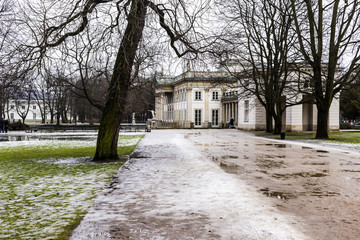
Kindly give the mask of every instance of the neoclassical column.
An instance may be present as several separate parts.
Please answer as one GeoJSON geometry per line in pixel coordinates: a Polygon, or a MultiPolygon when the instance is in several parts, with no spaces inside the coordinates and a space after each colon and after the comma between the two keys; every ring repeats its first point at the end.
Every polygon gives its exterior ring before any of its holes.
{"type": "Polygon", "coordinates": [[[192,89],[193,88],[190,87],[186,88],[186,94],[185,92],[186,98],[186,107],[187,105],[186,112],[186,122],[188,126],[186,127],[190,127],[190,123],[194,120],[192,120],[193,113],[193,109],[192,105],[193,101],[192,96],[192,89]]]}
{"type": "Polygon", "coordinates": [[[229,122],[230,118],[230,105],[231,104],[227,103],[227,111],[226,122],[229,122]]]}
{"type": "Polygon", "coordinates": [[[211,119],[209,117],[209,97],[210,99],[209,92],[209,88],[205,88],[204,101],[205,106],[204,107],[204,117],[203,122],[204,120],[204,126],[207,128],[209,124],[209,121],[211,124],[211,119]]]}
{"type": "Polygon", "coordinates": [[[235,102],[235,116],[234,121],[237,125],[238,123],[238,102],[235,102]]]}
{"type": "Polygon", "coordinates": [[[224,103],[221,105],[223,106],[222,109],[222,122],[224,122],[225,124],[226,120],[226,104],[224,103]]]}
{"type": "Polygon", "coordinates": [[[235,103],[233,102],[232,101],[231,106],[232,110],[231,108],[232,115],[231,117],[235,122],[235,103]]]}

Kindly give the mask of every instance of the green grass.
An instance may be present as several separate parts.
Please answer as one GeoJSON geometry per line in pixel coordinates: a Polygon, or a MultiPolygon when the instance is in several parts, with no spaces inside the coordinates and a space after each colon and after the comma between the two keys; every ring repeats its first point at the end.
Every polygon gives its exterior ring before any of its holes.
{"type": "MultiPolygon", "coordinates": [[[[330,142],[343,143],[356,144],[360,144],[360,132],[329,132],[329,139],[327,140],[321,140],[323,141],[330,142]]],[[[295,140],[311,140],[315,138],[315,132],[286,132],[286,139],[295,140]]],[[[280,135],[275,135],[261,131],[262,132],[254,132],[255,135],[260,136],[266,137],[274,139],[280,139],[280,135]]]]}
{"type": "MultiPolygon", "coordinates": [[[[56,159],[62,159],[84,157],[92,157],[95,151],[95,141],[72,141],[62,142],[56,141],[44,141],[38,144],[1,147],[0,150],[0,239],[68,239],[72,231],[78,224],[101,190],[104,189],[123,162],[97,163],[71,163],[62,164],[56,163],[56,159]]],[[[119,155],[129,155],[143,136],[120,136],[118,151],[119,155]]]]}

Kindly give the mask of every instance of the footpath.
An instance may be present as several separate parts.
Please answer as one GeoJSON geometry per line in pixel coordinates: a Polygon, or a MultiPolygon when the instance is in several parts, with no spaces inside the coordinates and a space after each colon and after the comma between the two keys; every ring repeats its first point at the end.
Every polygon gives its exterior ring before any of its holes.
{"type": "Polygon", "coordinates": [[[262,140],[235,130],[155,130],[145,136],[129,160],[120,169],[109,186],[98,198],[81,223],[73,233],[72,240],[89,239],[134,239],[138,240],[167,239],[237,239],[267,239],[312,239],[305,234],[303,221],[293,215],[280,210],[272,198],[264,195],[256,186],[248,184],[248,178],[242,179],[240,171],[247,177],[252,168],[249,164],[249,170],[245,169],[250,157],[244,155],[249,144],[273,144],[273,142],[262,140]],[[246,166],[239,166],[219,160],[230,160],[242,161],[246,166]],[[236,150],[234,146],[240,146],[240,150],[236,150]]]}

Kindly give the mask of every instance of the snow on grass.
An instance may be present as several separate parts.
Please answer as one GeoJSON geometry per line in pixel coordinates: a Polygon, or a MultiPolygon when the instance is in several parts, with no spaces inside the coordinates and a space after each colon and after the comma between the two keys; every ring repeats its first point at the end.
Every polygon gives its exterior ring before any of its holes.
{"type": "MultiPolygon", "coordinates": [[[[106,187],[114,173],[118,170],[123,162],[99,163],[94,164],[78,161],[63,161],[63,164],[58,164],[62,161],[54,161],[61,156],[68,156],[60,159],[82,159],[90,157],[89,153],[94,151],[96,139],[90,141],[60,141],[56,140],[44,141],[0,142],[0,163],[2,167],[0,171],[0,239],[57,239],[69,225],[73,224],[74,220],[82,217],[93,203],[94,198],[106,187]],[[78,157],[71,157],[71,153],[78,157]]],[[[143,136],[120,136],[119,145],[125,152],[134,147],[143,136]]],[[[120,151],[119,154],[127,154],[120,151]]]]}
{"type": "MultiPolygon", "coordinates": [[[[0,149],[9,148],[17,148],[21,146],[28,147],[34,147],[39,146],[44,148],[49,147],[49,148],[80,147],[96,147],[96,139],[97,135],[94,133],[67,133],[55,134],[51,133],[49,134],[41,133],[39,134],[35,134],[29,135],[24,134],[20,135],[21,134],[15,135],[18,137],[26,140],[20,141],[0,141],[0,149]],[[74,141],[73,138],[78,138],[74,141]]],[[[121,133],[119,139],[119,145],[124,146],[128,146],[136,144],[139,139],[138,138],[144,135],[138,134],[125,134],[121,133]]]]}
{"type": "Polygon", "coordinates": [[[2,199],[0,211],[0,215],[5,217],[1,225],[0,236],[1,239],[53,239],[79,212],[83,212],[91,206],[92,200],[96,196],[99,191],[105,187],[114,171],[116,170],[117,166],[112,169],[108,169],[104,172],[101,168],[93,170],[85,174],[73,175],[65,175],[42,177],[35,177],[30,179],[23,185],[11,186],[8,190],[11,194],[8,199],[2,199]]]}

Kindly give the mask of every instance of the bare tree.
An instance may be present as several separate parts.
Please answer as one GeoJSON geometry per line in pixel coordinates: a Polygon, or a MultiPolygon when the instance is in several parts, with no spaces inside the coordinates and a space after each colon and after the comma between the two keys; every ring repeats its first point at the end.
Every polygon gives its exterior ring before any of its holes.
{"type": "Polygon", "coordinates": [[[290,0],[275,1],[263,0],[238,0],[221,4],[222,8],[222,14],[228,24],[227,31],[222,39],[225,46],[218,54],[227,69],[239,82],[241,89],[241,96],[245,98],[249,96],[255,96],[265,109],[266,113],[266,131],[280,134],[282,126],[282,116],[287,106],[290,106],[296,103],[294,84],[293,83],[295,74],[289,74],[296,69],[291,67],[296,58],[294,49],[295,37],[295,33],[292,29],[292,17],[290,14],[290,0]],[[275,127],[273,130],[273,118],[275,122],[275,127]]]}
{"type": "MultiPolygon", "coordinates": [[[[200,50],[199,26],[195,19],[203,13],[207,6],[208,2],[188,3],[184,0],[166,1],[157,4],[148,0],[133,0],[125,1],[121,0],[114,2],[106,0],[102,1],[90,0],[65,1],[57,2],[43,0],[33,4],[28,0],[23,12],[27,19],[26,23],[31,31],[34,43],[23,43],[23,49],[27,54],[25,59],[35,61],[40,64],[50,53],[50,49],[62,46],[70,42],[71,37],[86,33],[85,29],[97,28],[97,24],[103,29],[99,32],[99,38],[106,38],[114,32],[117,33],[118,48],[109,86],[106,96],[106,100],[103,110],[100,129],[98,135],[96,152],[94,160],[117,159],[118,134],[134,69],[134,61],[142,40],[145,27],[151,31],[155,26],[154,22],[157,22],[162,30],[163,35],[168,37],[171,47],[179,57],[192,53],[196,55],[200,50]],[[40,20],[35,20],[35,16],[43,16],[40,20]]],[[[203,43],[209,43],[206,38],[203,43]]]]}
{"type": "Polygon", "coordinates": [[[15,33],[13,28],[14,24],[14,13],[12,8],[13,6],[12,2],[8,0],[0,0],[0,22],[1,26],[0,31],[0,118],[5,117],[6,110],[5,107],[11,93],[18,83],[18,79],[17,75],[18,69],[12,64],[11,60],[12,56],[11,50],[11,40],[15,33]]]}
{"type": "Polygon", "coordinates": [[[316,138],[321,139],[328,139],[328,127],[329,109],[334,98],[344,87],[353,81],[359,73],[354,74],[354,71],[359,63],[360,57],[360,26],[359,22],[360,18],[360,6],[359,1],[355,0],[348,1],[344,0],[319,1],[305,0],[297,1],[291,0],[292,13],[294,17],[294,25],[296,30],[299,43],[299,49],[306,63],[310,65],[312,69],[310,84],[312,88],[312,95],[316,102],[318,112],[316,138]],[[343,69],[338,67],[343,62],[343,69]]]}
{"type": "MultiPolygon", "coordinates": [[[[359,120],[360,118],[360,75],[358,75],[357,79],[351,84],[347,86],[341,91],[340,100],[340,108],[342,117],[343,117],[348,120],[359,120]]],[[[358,71],[360,71],[359,67],[358,69],[356,69],[354,75],[358,71]]]]}
{"type": "Polygon", "coordinates": [[[31,86],[22,86],[14,96],[15,102],[15,106],[17,113],[21,118],[22,119],[22,123],[25,124],[25,121],[30,109],[31,99],[32,101],[32,91],[31,86]]]}

